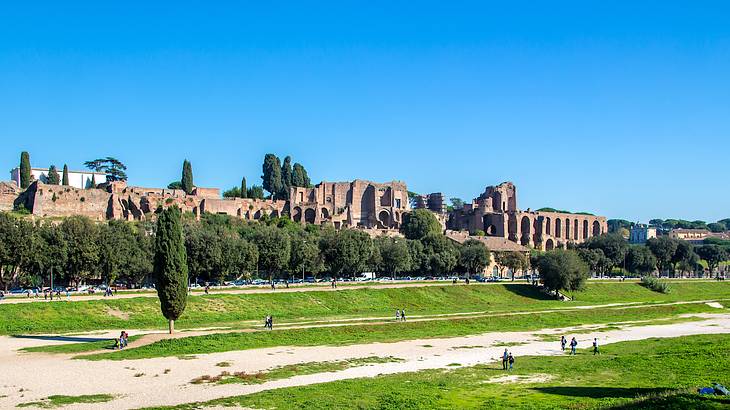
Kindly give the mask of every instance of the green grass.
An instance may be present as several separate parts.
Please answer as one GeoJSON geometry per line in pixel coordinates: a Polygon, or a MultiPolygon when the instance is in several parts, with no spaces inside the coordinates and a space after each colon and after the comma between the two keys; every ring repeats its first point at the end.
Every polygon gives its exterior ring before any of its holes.
{"type": "Polygon", "coordinates": [[[392,342],[406,340],[472,335],[496,331],[525,331],[585,324],[599,324],[640,319],[672,318],[680,314],[718,311],[703,304],[685,304],[681,305],[645,306],[638,308],[606,308],[523,315],[499,316],[431,321],[311,328],[235,333],[223,333],[163,340],[144,346],[112,352],[81,356],[76,358],[91,360],[121,360],[234,351],[268,347],[289,346],[344,345],[377,342],[392,342]]]}
{"type": "Polygon", "coordinates": [[[104,394],[96,394],[94,395],[68,396],[62,395],[56,395],[50,396],[40,401],[22,403],[17,405],[17,407],[28,407],[51,408],[61,407],[73,404],[104,403],[114,399],[114,395],[104,394]]]}
{"type": "Polygon", "coordinates": [[[687,337],[626,342],[603,346],[601,355],[595,357],[582,349],[577,356],[537,357],[517,357],[513,374],[522,376],[547,375],[549,380],[541,382],[527,379],[526,383],[491,383],[491,379],[505,375],[500,364],[484,365],[407,373],[279,389],[253,394],[173,407],[180,410],[204,408],[213,405],[265,409],[380,409],[582,409],[717,409],[730,407],[730,397],[703,397],[694,393],[698,387],[709,386],[714,382],[730,385],[730,338],[726,335],[701,335],[687,337]]]}
{"type": "MultiPolygon", "coordinates": [[[[719,298],[730,298],[730,282],[688,282],[672,282],[673,293],[667,295],[655,293],[635,283],[590,283],[584,292],[575,293],[576,301],[567,303],[552,300],[525,283],[512,283],[466,286],[462,285],[426,286],[421,287],[357,289],[335,292],[321,291],[244,294],[221,294],[189,297],[186,311],[176,323],[178,329],[214,326],[240,327],[243,321],[259,321],[269,313],[278,320],[321,319],[366,316],[393,316],[395,309],[405,309],[409,316],[474,311],[536,310],[567,306],[623,302],[665,302],[719,298]]],[[[78,302],[0,304],[0,335],[81,332],[106,329],[165,329],[166,323],[160,312],[158,299],[149,297],[123,299],[107,299],[78,302]]]]}
{"type": "Polygon", "coordinates": [[[289,378],[295,376],[338,371],[353,367],[358,367],[381,363],[401,362],[403,359],[390,356],[386,357],[370,356],[372,357],[358,358],[345,360],[322,362],[310,362],[293,365],[279,366],[266,371],[254,373],[236,372],[233,373],[225,371],[216,376],[205,375],[194,379],[190,382],[194,384],[210,383],[225,384],[237,383],[244,384],[259,384],[270,381],[289,378]]]}

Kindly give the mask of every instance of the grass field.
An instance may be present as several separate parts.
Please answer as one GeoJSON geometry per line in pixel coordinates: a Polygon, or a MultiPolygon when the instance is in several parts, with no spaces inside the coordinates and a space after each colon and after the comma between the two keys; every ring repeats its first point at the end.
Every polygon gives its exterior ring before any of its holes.
{"type": "MultiPolygon", "coordinates": [[[[672,291],[669,295],[653,292],[633,282],[619,283],[590,283],[584,292],[575,293],[576,301],[566,303],[552,300],[525,283],[513,283],[482,285],[437,286],[373,289],[354,289],[336,292],[318,291],[225,295],[190,296],[184,315],[175,323],[178,329],[212,326],[225,326],[240,327],[240,322],[253,320],[258,321],[270,313],[279,320],[340,318],[364,316],[392,316],[396,308],[403,308],[411,315],[420,315],[475,311],[499,312],[621,302],[669,302],[674,301],[730,298],[730,282],[688,282],[672,282],[672,291]]],[[[166,323],[159,310],[159,303],[156,298],[140,297],[136,298],[94,300],[90,301],[16,304],[0,304],[0,334],[70,333],[106,329],[163,329],[166,323]]]]}
{"type": "Polygon", "coordinates": [[[235,333],[222,333],[163,340],[144,346],[106,353],[78,356],[87,360],[118,360],[173,356],[179,356],[280,346],[303,346],[356,344],[471,335],[497,331],[525,331],[585,324],[607,324],[620,321],[674,318],[680,314],[719,311],[704,304],[684,304],[680,305],[644,306],[637,308],[608,308],[566,311],[525,315],[512,315],[431,321],[296,329],[235,333]]]}
{"type": "Polygon", "coordinates": [[[255,394],[168,408],[181,409],[197,409],[206,406],[233,406],[262,409],[407,409],[550,409],[557,408],[580,409],[717,409],[730,407],[730,398],[697,396],[696,389],[717,382],[730,386],[730,335],[703,335],[669,339],[651,339],[603,346],[601,355],[595,356],[581,350],[577,356],[543,357],[518,357],[512,374],[523,378],[520,383],[497,383],[495,379],[506,374],[499,364],[391,375],[272,390],[255,394]]]}
{"type": "Polygon", "coordinates": [[[98,394],[94,395],[71,396],[61,395],[56,395],[50,396],[40,401],[21,403],[16,407],[50,408],[54,408],[66,406],[74,404],[78,404],[101,403],[110,401],[114,399],[114,396],[106,394],[98,394]]]}

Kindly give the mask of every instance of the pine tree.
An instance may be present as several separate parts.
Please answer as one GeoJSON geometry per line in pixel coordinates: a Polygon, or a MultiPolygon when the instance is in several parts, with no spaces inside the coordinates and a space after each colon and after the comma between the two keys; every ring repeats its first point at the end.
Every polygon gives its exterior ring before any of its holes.
{"type": "Polygon", "coordinates": [[[263,188],[271,194],[272,198],[276,196],[282,190],[281,166],[279,158],[273,154],[266,154],[264,159],[262,181],[263,179],[263,188]]]}
{"type": "Polygon", "coordinates": [[[51,165],[49,168],[47,176],[47,183],[51,185],[59,185],[60,181],[60,176],[57,171],[57,169],[55,165],[51,165]]]}
{"type": "Polygon", "coordinates": [[[181,181],[183,189],[187,194],[192,194],[194,186],[192,168],[191,164],[188,160],[184,160],[182,173],[182,177],[181,181]]]}
{"type": "Polygon", "coordinates": [[[62,185],[67,186],[69,185],[69,181],[68,166],[65,164],[64,164],[62,176],[62,185]]]}
{"type": "Polygon", "coordinates": [[[244,176],[242,179],[241,186],[240,190],[241,198],[246,198],[248,197],[247,192],[247,188],[246,179],[244,176]]]}
{"type": "Polygon", "coordinates": [[[20,165],[20,187],[24,189],[28,188],[31,182],[31,167],[29,153],[25,151],[21,152],[20,165]]]}
{"type": "Polygon", "coordinates": [[[284,161],[281,174],[282,180],[282,186],[280,192],[279,199],[289,200],[289,192],[292,185],[292,174],[291,157],[287,156],[284,161]]]}
{"type": "Polygon", "coordinates": [[[162,314],[169,322],[169,334],[174,333],[174,323],[182,314],[186,307],[188,271],[186,254],[183,237],[180,210],[175,205],[165,210],[161,211],[158,217],[155,244],[154,267],[153,274],[156,279],[156,287],[160,301],[162,314]]]}

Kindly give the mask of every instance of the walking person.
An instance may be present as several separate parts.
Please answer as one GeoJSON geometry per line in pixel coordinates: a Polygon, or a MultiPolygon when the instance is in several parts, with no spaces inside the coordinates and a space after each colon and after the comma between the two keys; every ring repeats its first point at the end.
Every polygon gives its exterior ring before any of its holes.
{"type": "Polygon", "coordinates": [[[405,311],[403,308],[401,311],[401,321],[406,321],[406,316],[405,311]]]}
{"type": "Polygon", "coordinates": [[[567,344],[567,340],[564,335],[562,336],[561,337],[561,350],[564,352],[567,344]]]}
{"type": "Polygon", "coordinates": [[[273,316],[269,316],[269,330],[273,330],[273,316]]]}
{"type": "Polygon", "coordinates": [[[514,357],[510,351],[508,358],[509,368],[510,371],[513,370],[514,360],[515,362],[514,357]]]}
{"type": "Polygon", "coordinates": [[[508,364],[509,356],[508,351],[506,348],[502,356],[502,362],[503,370],[508,370],[508,364]]]}
{"type": "Polygon", "coordinates": [[[398,309],[396,309],[395,318],[396,322],[400,321],[400,310],[398,309]]]}
{"type": "Polygon", "coordinates": [[[570,355],[576,355],[577,340],[573,337],[570,343],[571,351],[570,355]]]}
{"type": "Polygon", "coordinates": [[[600,354],[597,338],[594,338],[593,345],[593,355],[600,354]]]}

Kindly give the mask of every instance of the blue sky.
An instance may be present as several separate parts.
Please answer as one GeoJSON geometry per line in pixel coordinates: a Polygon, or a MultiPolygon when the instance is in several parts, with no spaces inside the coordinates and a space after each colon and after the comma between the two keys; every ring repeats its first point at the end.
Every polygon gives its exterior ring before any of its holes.
{"type": "Polygon", "coordinates": [[[238,184],[243,175],[258,183],[265,152],[289,155],[306,166],[313,180],[405,180],[411,190],[472,199],[488,185],[510,180],[517,184],[520,208],[549,206],[635,220],[673,217],[713,221],[730,216],[730,192],[727,188],[730,128],[730,6],[725,2],[624,1],[536,2],[146,2],[20,2],[0,5],[0,163],[7,171],[18,163],[19,151],[28,149],[34,166],[63,165],[78,169],[85,160],[111,154],[128,164],[131,185],[160,186],[178,178],[183,158],[192,161],[197,185],[225,188],[238,184]]]}

